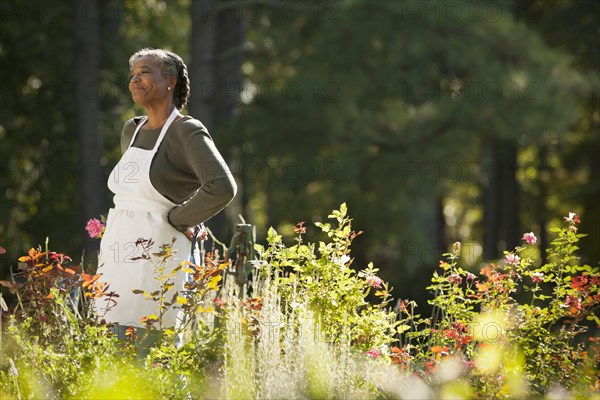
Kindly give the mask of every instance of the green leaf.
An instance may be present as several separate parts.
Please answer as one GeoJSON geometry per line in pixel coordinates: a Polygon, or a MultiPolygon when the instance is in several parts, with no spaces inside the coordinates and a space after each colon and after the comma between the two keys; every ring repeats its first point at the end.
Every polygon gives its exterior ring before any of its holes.
{"type": "Polygon", "coordinates": [[[597,315],[593,314],[590,315],[585,318],[590,321],[594,321],[597,325],[600,325],[600,319],[597,315]]]}
{"type": "Polygon", "coordinates": [[[272,227],[270,227],[267,233],[267,242],[271,244],[278,243],[281,241],[282,237],[282,236],[277,234],[276,230],[272,227]]]}
{"type": "Polygon", "coordinates": [[[324,223],[316,222],[315,225],[320,228],[323,232],[328,233],[331,229],[331,224],[329,223],[324,223]]]}
{"type": "Polygon", "coordinates": [[[345,217],[347,214],[347,206],[345,202],[340,205],[340,213],[342,217],[345,217]]]}

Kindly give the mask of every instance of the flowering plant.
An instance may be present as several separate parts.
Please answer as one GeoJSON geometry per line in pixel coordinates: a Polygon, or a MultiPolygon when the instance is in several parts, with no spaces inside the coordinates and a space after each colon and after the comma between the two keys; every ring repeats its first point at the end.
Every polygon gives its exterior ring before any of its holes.
{"type": "Polygon", "coordinates": [[[286,247],[281,236],[271,227],[267,239],[269,246],[255,245],[260,258],[268,266],[262,270],[263,275],[274,275],[278,283],[278,290],[286,304],[293,305],[293,297],[306,298],[312,309],[320,318],[324,335],[334,342],[346,339],[342,333],[346,326],[351,328],[350,340],[357,347],[366,351],[391,341],[397,332],[394,313],[387,308],[391,300],[391,289],[387,283],[377,276],[378,269],[371,263],[364,269],[358,272],[350,267],[353,261],[350,255],[350,246],[355,237],[361,234],[352,230],[351,221],[347,214],[347,207],[344,202],[338,210],[334,210],[328,217],[331,222],[315,223],[331,241],[320,241],[318,248],[312,243],[303,244],[303,236],[307,229],[301,222],[294,228],[297,234],[295,246],[286,247]],[[380,301],[376,304],[366,300],[371,293],[380,301]]]}
{"type": "MultiPolygon", "coordinates": [[[[459,376],[463,377],[459,393],[468,396],[474,388],[484,397],[522,397],[532,394],[541,395],[553,385],[561,384],[566,388],[583,394],[600,389],[600,376],[595,366],[599,360],[598,342],[592,338],[587,340],[586,332],[600,327],[598,312],[600,305],[600,274],[598,268],[580,264],[575,252],[579,248],[575,245],[583,235],[577,233],[580,217],[570,212],[563,228],[553,229],[557,236],[548,252],[548,263],[539,266],[529,255],[537,240],[535,233],[525,233],[521,239],[527,244],[506,252],[501,262],[488,264],[480,270],[478,277],[458,266],[460,245],[455,244],[433,276],[430,288],[436,295],[430,303],[435,307],[431,318],[422,318],[414,313],[416,304],[406,301],[400,302],[401,324],[406,330],[401,342],[404,356],[401,363],[404,367],[416,370],[432,383],[446,363],[452,362],[458,365],[459,376]]],[[[399,362],[397,357],[391,357],[392,361],[399,362]]]]}
{"type": "MultiPolygon", "coordinates": [[[[253,283],[253,298],[234,288],[235,279],[221,274],[224,267],[217,255],[199,266],[183,263],[179,269],[193,275],[184,288],[195,292],[175,297],[165,296],[172,276],[160,266],[171,254],[170,246],[163,246],[158,253],[143,252],[157,262],[157,277],[165,290],[141,295],[166,307],[178,307],[189,317],[215,317],[210,324],[197,320],[189,323],[184,343],[176,342],[177,332],[167,327],[164,336],[141,365],[128,342],[136,342],[136,329],[125,330],[126,342],[116,340],[108,325],[96,319],[85,298],[81,307],[74,307],[71,287],[94,296],[105,292],[95,276],[80,273],[67,256],[37,249],[20,259],[19,270],[27,272],[11,282],[0,282],[19,296],[19,304],[8,322],[0,367],[0,392],[16,398],[156,398],[497,398],[591,398],[600,391],[600,342],[594,332],[600,324],[600,269],[581,264],[577,254],[579,216],[571,212],[548,250],[548,263],[542,264],[530,255],[538,239],[533,232],[523,234],[523,245],[505,253],[501,259],[484,265],[476,274],[459,267],[461,243],[455,243],[431,279],[433,314],[425,318],[415,313],[416,302],[402,299],[395,306],[399,315],[389,310],[389,287],[372,264],[361,270],[351,269],[350,243],[355,236],[344,204],[330,215],[330,222],[317,224],[326,238],[317,245],[303,242],[307,228],[299,223],[294,245],[286,245],[282,236],[270,229],[266,247],[257,245],[260,269],[253,283]],[[380,299],[375,305],[367,300],[367,295],[380,299]]],[[[149,328],[160,326],[161,313],[147,320],[149,328]]],[[[149,246],[143,239],[137,245],[149,246]]]]}
{"type": "MultiPolygon", "coordinates": [[[[89,220],[88,220],[87,224],[85,228],[91,238],[102,238],[102,234],[103,235],[106,228],[105,222],[103,222],[97,219],[98,218],[93,218],[89,220]]],[[[102,220],[104,221],[104,217],[102,217],[102,220]]]]}

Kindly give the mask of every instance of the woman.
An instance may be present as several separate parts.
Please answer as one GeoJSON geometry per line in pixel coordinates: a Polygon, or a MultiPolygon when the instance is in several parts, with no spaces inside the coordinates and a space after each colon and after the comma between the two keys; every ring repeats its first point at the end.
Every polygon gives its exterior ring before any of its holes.
{"type": "MultiPolygon", "coordinates": [[[[207,220],[224,208],[235,197],[236,185],[232,175],[203,124],[194,118],[180,114],[179,110],[185,108],[189,95],[189,80],[186,66],[178,55],[164,50],[146,48],[135,53],[129,58],[130,72],[129,90],[135,102],[146,109],[147,116],[133,118],[125,123],[121,137],[122,157],[111,173],[108,182],[108,187],[114,194],[114,208],[110,209],[101,243],[98,273],[102,273],[102,280],[109,284],[108,291],[119,295],[113,301],[98,301],[95,308],[102,319],[123,326],[143,327],[141,317],[159,313],[157,304],[131,291],[137,289],[150,293],[161,288],[154,275],[154,266],[151,261],[139,258],[142,248],[136,244],[139,238],[152,239],[154,246],[149,253],[157,252],[162,244],[170,244],[175,237],[173,247],[176,256],[169,261],[168,268],[172,269],[188,257],[195,226],[207,220]]],[[[172,309],[163,315],[161,327],[174,326],[177,321],[177,311],[172,309]]],[[[170,300],[183,283],[183,273],[178,273],[174,286],[164,299],[170,300]]]]}

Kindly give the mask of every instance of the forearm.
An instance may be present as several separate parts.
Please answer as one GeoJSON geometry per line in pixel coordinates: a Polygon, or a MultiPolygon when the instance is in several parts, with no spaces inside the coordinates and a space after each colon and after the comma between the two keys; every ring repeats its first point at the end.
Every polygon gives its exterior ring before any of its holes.
{"type": "Polygon", "coordinates": [[[237,188],[234,179],[229,175],[214,180],[200,188],[190,199],[181,205],[173,208],[169,214],[169,222],[177,229],[183,232],[189,227],[203,223],[215,215],[228,205],[235,196],[237,188]]]}

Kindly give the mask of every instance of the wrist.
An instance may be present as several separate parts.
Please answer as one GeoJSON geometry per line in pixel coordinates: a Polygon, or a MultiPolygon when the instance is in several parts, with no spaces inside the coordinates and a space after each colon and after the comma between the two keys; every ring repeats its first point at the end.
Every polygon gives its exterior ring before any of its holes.
{"type": "Polygon", "coordinates": [[[167,221],[172,227],[181,232],[184,233],[187,231],[188,227],[183,225],[177,225],[173,223],[171,215],[172,211],[176,208],[172,208],[167,214],[167,221]]]}

